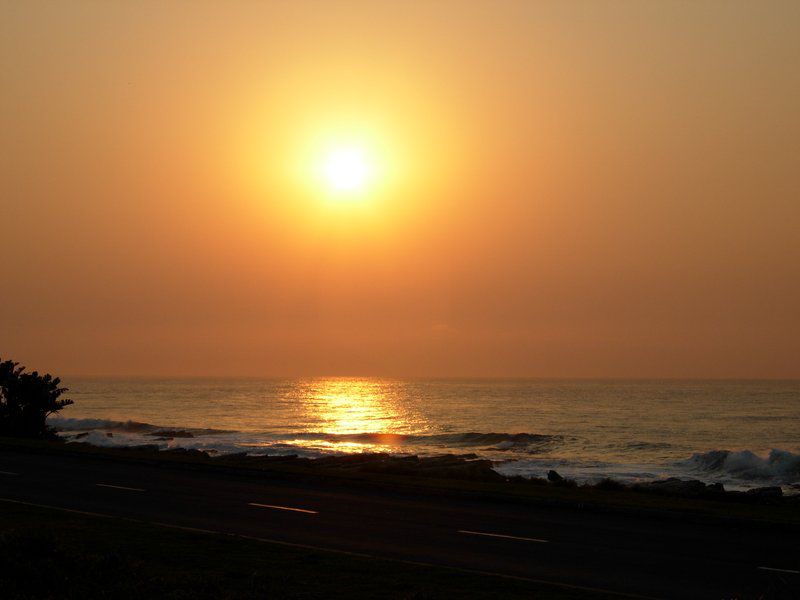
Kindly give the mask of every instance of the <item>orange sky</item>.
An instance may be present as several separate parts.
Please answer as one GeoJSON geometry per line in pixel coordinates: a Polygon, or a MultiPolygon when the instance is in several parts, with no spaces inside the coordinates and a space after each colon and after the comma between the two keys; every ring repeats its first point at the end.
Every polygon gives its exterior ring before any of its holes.
{"type": "Polygon", "coordinates": [[[631,377],[800,377],[800,2],[325,2],[3,2],[0,6],[0,245],[0,356],[61,374],[178,375],[348,375],[631,377]],[[334,199],[312,176],[325,147],[357,140],[379,164],[373,184],[354,201],[334,199]]]}

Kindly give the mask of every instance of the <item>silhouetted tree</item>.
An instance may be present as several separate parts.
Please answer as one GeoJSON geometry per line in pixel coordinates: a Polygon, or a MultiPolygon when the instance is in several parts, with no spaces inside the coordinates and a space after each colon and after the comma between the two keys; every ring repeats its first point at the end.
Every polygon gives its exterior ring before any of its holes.
{"type": "Polygon", "coordinates": [[[55,436],[53,429],[47,426],[46,421],[48,416],[73,403],[71,399],[58,399],[68,389],[59,387],[60,379],[49,374],[41,375],[37,372],[25,373],[25,368],[10,360],[4,361],[0,360],[0,435],[20,437],[46,438],[55,436]]]}

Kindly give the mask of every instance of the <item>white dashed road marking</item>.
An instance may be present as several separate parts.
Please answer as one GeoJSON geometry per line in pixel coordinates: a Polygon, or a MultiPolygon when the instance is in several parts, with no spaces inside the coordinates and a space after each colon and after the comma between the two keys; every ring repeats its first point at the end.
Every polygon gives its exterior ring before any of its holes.
{"type": "Polygon", "coordinates": [[[458,530],[459,533],[471,535],[490,537],[497,538],[508,539],[540,543],[547,543],[550,541],[548,540],[508,535],[503,534],[499,534],[466,530],[458,530]]]}
{"type": "Polygon", "coordinates": [[[250,502],[249,505],[255,507],[296,512],[310,514],[320,514],[316,511],[305,509],[275,505],[256,503],[250,502]]]}
{"type": "Polygon", "coordinates": [[[97,483],[96,486],[100,487],[116,489],[128,491],[143,492],[147,491],[145,489],[137,488],[107,484],[97,483]]]}

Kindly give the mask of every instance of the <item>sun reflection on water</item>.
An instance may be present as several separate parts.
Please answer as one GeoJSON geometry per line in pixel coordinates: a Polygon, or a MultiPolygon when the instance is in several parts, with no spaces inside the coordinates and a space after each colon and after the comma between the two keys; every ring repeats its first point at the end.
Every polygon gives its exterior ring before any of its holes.
{"type": "Polygon", "coordinates": [[[371,451],[395,451],[405,441],[404,434],[419,430],[422,419],[405,401],[397,383],[382,380],[337,378],[310,380],[302,383],[293,390],[293,399],[303,413],[308,433],[325,433],[325,439],[293,440],[293,444],[346,452],[371,451]]]}
{"type": "Polygon", "coordinates": [[[398,417],[383,394],[378,383],[367,381],[330,380],[322,382],[321,388],[311,399],[311,404],[324,424],[322,431],[335,434],[375,432],[384,432],[392,426],[393,417],[398,417]]]}

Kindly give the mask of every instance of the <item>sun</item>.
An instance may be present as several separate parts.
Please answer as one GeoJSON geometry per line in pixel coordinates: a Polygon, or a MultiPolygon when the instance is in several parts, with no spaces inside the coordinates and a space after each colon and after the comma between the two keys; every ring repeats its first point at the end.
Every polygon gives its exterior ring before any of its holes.
{"type": "Polygon", "coordinates": [[[354,192],[362,190],[367,184],[370,178],[372,169],[366,154],[358,148],[338,148],[331,151],[324,160],[324,176],[327,184],[334,192],[354,192]]]}

